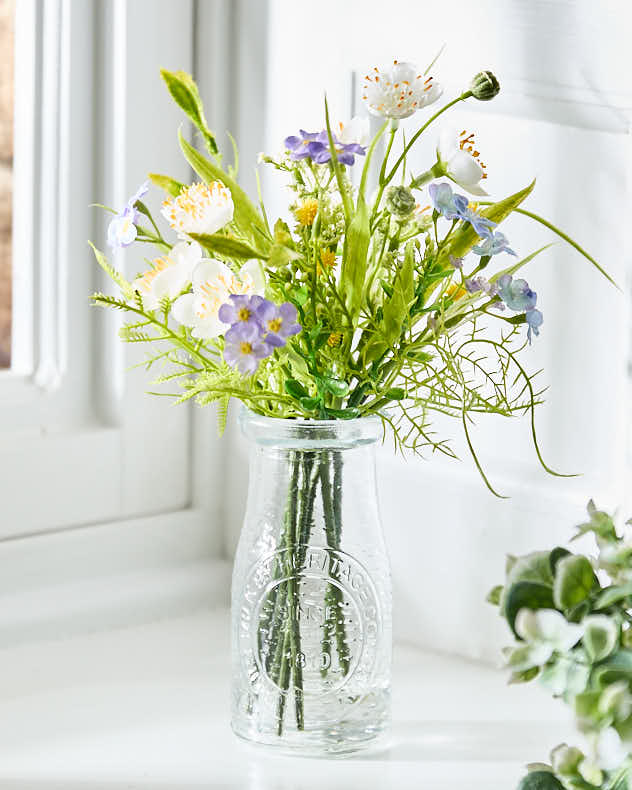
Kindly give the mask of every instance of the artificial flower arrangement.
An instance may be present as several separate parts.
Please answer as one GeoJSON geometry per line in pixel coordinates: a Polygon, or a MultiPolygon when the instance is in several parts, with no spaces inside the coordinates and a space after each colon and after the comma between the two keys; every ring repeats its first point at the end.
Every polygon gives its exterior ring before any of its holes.
{"type": "Polygon", "coordinates": [[[377,439],[376,425],[393,438],[396,449],[456,455],[448,440],[433,432],[432,415],[444,414],[459,420],[476,466],[488,488],[496,494],[477,457],[470,429],[478,413],[509,417],[530,413],[534,450],[547,472],[536,438],[534,412],[542,397],[522,359],[544,323],[535,292],[518,274],[544,247],[520,258],[498,226],[513,212],[522,213],[561,236],[604,273],[593,259],[554,225],[521,206],[535,184],[496,202],[486,197],[487,172],[471,132],[439,134],[435,160],[420,174],[410,172],[410,151],[446,111],[464,100],[490,101],[500,92],[497,78],[487,70],[475,75],[468,88],[435,111],[427,109],[443,96],[438,79],[410,64],[397,62],[366,75],[363,96],[368,112],[384,121],[370,141],[367,118],[334,123],[325,100],[323,128],[287,136],[282,154],[260,158],[285,178],[292,195],[288,218],[271,222],[261,198],[254,203],[237,183],[237,150],[227,166],[206,120],[196,84],[187,73],[162,71],[168,90],[196,128],[205,154],[179,134],[182,153],[200,180],[185,185],[164,174],[149,174],[150,181],[165,193],[160,226],[143,201],[150,184],[145,183],[109,223],[108,244],[115,249],[139,243],[157,251],[146,270],[130,280],[94,248],[97,261],[120,289],[118,295],[94,294],[95,303],[122,310],[129,318],[120,331],[122,340],[151,348],[146,367],[166,366],[158,382],[179,385],[175,400],[217,404],[221,433],[231,397],[246,405],[258,454],[250,456],[271,478],[252,488],[262,503],[250,502],[233,576],[233,729],[244,738],[305,750],[346,751],[375,739],[390,721],[390,574],[376,506],[374,459],[361,451],[377,439]],[[399,120],[418,114],[422,119],[417,129],[406,137],[399,120]],[[353,168],[361,169],[354,187],[353,168]]]}
{"type": "MultiPolygon", "coordinates": [[[[497,202],[488,201],[483,186],[489,177],[471,132],[439,135],[436,160],[427,171],[415,177],[407,167],[407,156],[420,137],[452,106],[470,99],[488,102],[499,93],[499,83],[491,72],[478,73],[466,90],[429,116],[393,156],[400,119],[423,113],[443,95],[437,79],[397,60],[388,68],[366,75],[363,98],[369,112],[385,119],[372,141],[366,140],[369,122],[357,118],[346,124],[332,124],[326,107],[324,129],[287,136],[282,156],[260,158],[287,178],[292,195],[289,224],[280,218],[271,226],[262,203],[258,208],[237,184],[237,160],[227,167],[207,124],[197,87],[188,74],[161,72],[171,94],[196,127],[207,157],[178,134],[183,154],[201,180],[186,186],[165,175],[150,174],[150,181],[166,193],[161,213],[172,235],[164,235],[142,199],[149,187],[146,182],[109,223],[108,244],[114,249],[135,244],[149,245],[160,253],[136,279],[128,280],[95,248],[97,260],[120,289],[119,295],[93,294],[95,303],[120,309],[132,317],[119,333],[124,341],[156,347],[146,365],[160,362],[172,368],[157,380],[181,383],[178,401],[217,402],[222,429],[231,397],[258,414],[285,419],[349,419],[378,414],[400,449],[437,451],[455,457],[449,442],[432,433],[431,415],[438,412],[459,419],[477,467],[488,485],[470,436],[473,418],[483,412],[508,417],[533,411],[541,396],[520,359],[544,322],[535,291],[517,273],[545,248],[519,258],[498,226],[515,210],[544,224],[597,264],[587,253],[549,222],[520,207],[535,184],[497,202]],[[377,184],[369,189],[370,165],[386,135],[377,184]],[[349,171],[362,166],[359,188],[353,188],[349,171]]],[[[543,463],[533,430],[535,450],[543,463]]]]}
{"type": "Polygon", "coordinates": [[[512,683],[522,683],[537,678],[554,696],[562,699],[573,709],[578,727],[588,743],[584,750],[563,743],[552,750],[549,763],[533,763],[518,790],[628,790],[632,785],[632,763],[630,756],[632,737],[632,539],[629,520],[623,530],[618,530],[612,516],[597,509],[592,501],[588,505],[588,520],[579,526],[573,539],[589,534],[595,537],[598,550],[595,557],[572,553],[561,547],[507,559],[505,584],[492,589],[488,600],[499,607],[517,641],[504,651],[512,683]]]}

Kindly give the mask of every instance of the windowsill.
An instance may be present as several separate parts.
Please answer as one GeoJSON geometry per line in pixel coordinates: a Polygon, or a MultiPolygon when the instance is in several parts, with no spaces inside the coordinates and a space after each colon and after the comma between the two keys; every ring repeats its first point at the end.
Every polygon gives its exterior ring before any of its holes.
{"type": "Polygon", "coordinates": [[[245,745],[235,738],[229,728],[228,614],[222,609],[173,614],[170,618],[127,627],[8,647],[0,651],[0,788],[14,790],[76,790],[226,788],[287,789],[385,787],[445,789],[465,785],[471,790],[506,790],[515,787],[527,761],[546,760],[551,747],[573,736],[562,703],[555,703],[537,686],[506,687],[504,674],[494,668],[401,645],[395,649],[394,692],[394,723],[392,745],[381,752],[338,761],[290,759],[245,745]]]}

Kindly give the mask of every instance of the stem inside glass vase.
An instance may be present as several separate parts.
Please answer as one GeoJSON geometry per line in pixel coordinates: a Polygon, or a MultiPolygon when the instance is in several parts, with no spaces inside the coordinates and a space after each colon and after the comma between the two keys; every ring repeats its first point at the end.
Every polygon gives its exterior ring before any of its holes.
{"type": "MultiPolygon", "coordinates": [[[[301,571],[304,567],[314,524],[314,511],[317,495],[320,494],[325,526],[326,548],[333,550],[340,550],[342,530],[341,510],[343,460],[341,453],[335,450],[295,451],[289,453],[290,474],[280,547],[285,549],[276,563],[274,578],[283,580],[273,588],[272,598],[259,623],[260,645],[266,643],[266,671],[279,690],[277,706],[277,735],[283,734],[289,688],[294,690],[294,712],[297,730],[303,730],[305,725],[303,682],[303,668],[308,658],[302,650],[300,625],[301,571]]],[[[336,585],[328,583],[321,603],[324,614],[320,673],[325,678],[331,666],[334,644],[343,677],[349,672],[350,660],[344,618],[341,613],[342,605],[341,591],[336,585]]]]}

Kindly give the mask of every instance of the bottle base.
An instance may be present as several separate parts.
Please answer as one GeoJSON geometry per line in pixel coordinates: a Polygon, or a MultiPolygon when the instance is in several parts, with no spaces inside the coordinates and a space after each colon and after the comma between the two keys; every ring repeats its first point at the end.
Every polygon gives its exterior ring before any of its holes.
{"type": "Polygon", "coordinates": [[[384,749],[388,745],[390,730],[390,722],[383,722],[379,726],[358,728],[335,726],[311,730],[285,732],[280,735],[269,732],[263,732],[254,727],[241,726],[233,721],[231,727],[236,736],[250,745],[282,755],[313,758],[344,758],[362,752],[384,749]]]}

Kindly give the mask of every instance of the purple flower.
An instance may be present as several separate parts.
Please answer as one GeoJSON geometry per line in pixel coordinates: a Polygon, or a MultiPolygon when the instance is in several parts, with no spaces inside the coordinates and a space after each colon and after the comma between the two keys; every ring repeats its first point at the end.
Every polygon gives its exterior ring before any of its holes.
{"type": "Polygon", "coordinates": [[[228,301],[221,305],[218,312],[218,316],[221,321],[232,326],[237,325],[242,325],[253,326],[260,331],[262,328],[257,314],[257,310],[265,300],[261,296],[255,295],[241,295],[231,294],[228,301]]]}
{"type": "Polygon", "coordinates": [[[537,301],[537,294],[531,290],[526,280],[522,279],[513,280],[512,275],[506,274],[498,279],[497,284],[498,292],[501,298],[509,308],[515,312],[526,312],[534,309],[537,301]]]}
{"type": "Polygon", "coordinates": [[[492,256],[504,252],[516,256],[516,253],[508,246],[509,244],[508,240],[502,232],[498,231],[487,238],[479,245],[473,247],[473,252],[481,256],[492,256]]]}
{"type": "Polygon", "coordinates": [[[533,309],[526,312],[526,321],[529,327],[527,335],[529,343],[531,344],[532,338],[532,331],[537,336],[539,336],[539,328],[543,322],[543,315],[539,309],[533,309]]]}
{"type": "Polygon", "coordinates": [[[272,353],[273,349],[262,337],[260,328],[243,322],[231,327],[226,333],[225,337],[224,356],[225,361],[244,375],[251,375],[257,370],[260,360],[267,357],[272,353]]]}
{"type": "Polygon", "coordinates": [[[139,219],[139,213],[135,207],[136,202],[140,200],[149,190],[149,186],[148,182],[144,182],[138,189],[135,194],[130,197],[125,206],[109,223],[107,234],[107,241],[109,246],[113,248],[126,247],[133,243],[137,236],[136,224],[139,219]]]}
{"type": "Polygon", "coordinates": [[[273,346],[278,347],[285,346],[287,338],[300,332],[302,328],[300,324],[296,322],[297,316],[296,308],[289,302],[277,305],[268,300],[263,300],[257,310],[257,317],[262,327],[263,331],[267,333],[265,338],[266,342],[273,346]]]}
{"type": "Polygon", "coordinates": [[[451,266],[456,269],[461,270],[463,266],[463,257],[456,257],[450,254],[449,261],[451,266]]]}
{"type": "Polygon", "coordinates": [[[477,277],[466,279],[464,283],[466,290],[470,293],[474,293],[482,291],[489,296],[494,296],[496,293],[496,285],[491,283],[483,276],[477,276],[477,277]]]}
{"type": "MultiPolygon", "coordinates": [[[[297,160],[309,158],[316,164],[323,164],[331,160],[331,153],[327,129],[317,133],[310,133],[300,130],[300,137],[292,136],[285,138],[285,147],[291,151],[291,158],[297,160]]],[[[353,165],[355,161],[355,154],[365,155],[366,148],[357,143],[342,143],[336,136],[332,134],[336,155],[339,162],[345,165],[353,165]]]]}
{"type": "Polygon", "coordinates": [[[286,148],[291,151],[291,158],[295,160],[310,158],[309,146],[310,142],[314,141],[318,137],[318,133],[309,133],[303,130],[300,130],[300,137],[294,136],[287,137],[284,142],[286,148]]]}
{"type": "Polygon", "coordinates": [[[470,223],[478,235],[488,239],[491,235],[491,229],[497,224],[479,215],[469,208],[469,199],[465,196],[454,193],[450,185],[445,182],[440,183],[434,183],[429,186],[429,193],[434,209],[448,220],[462,220],[470,223]]]}

